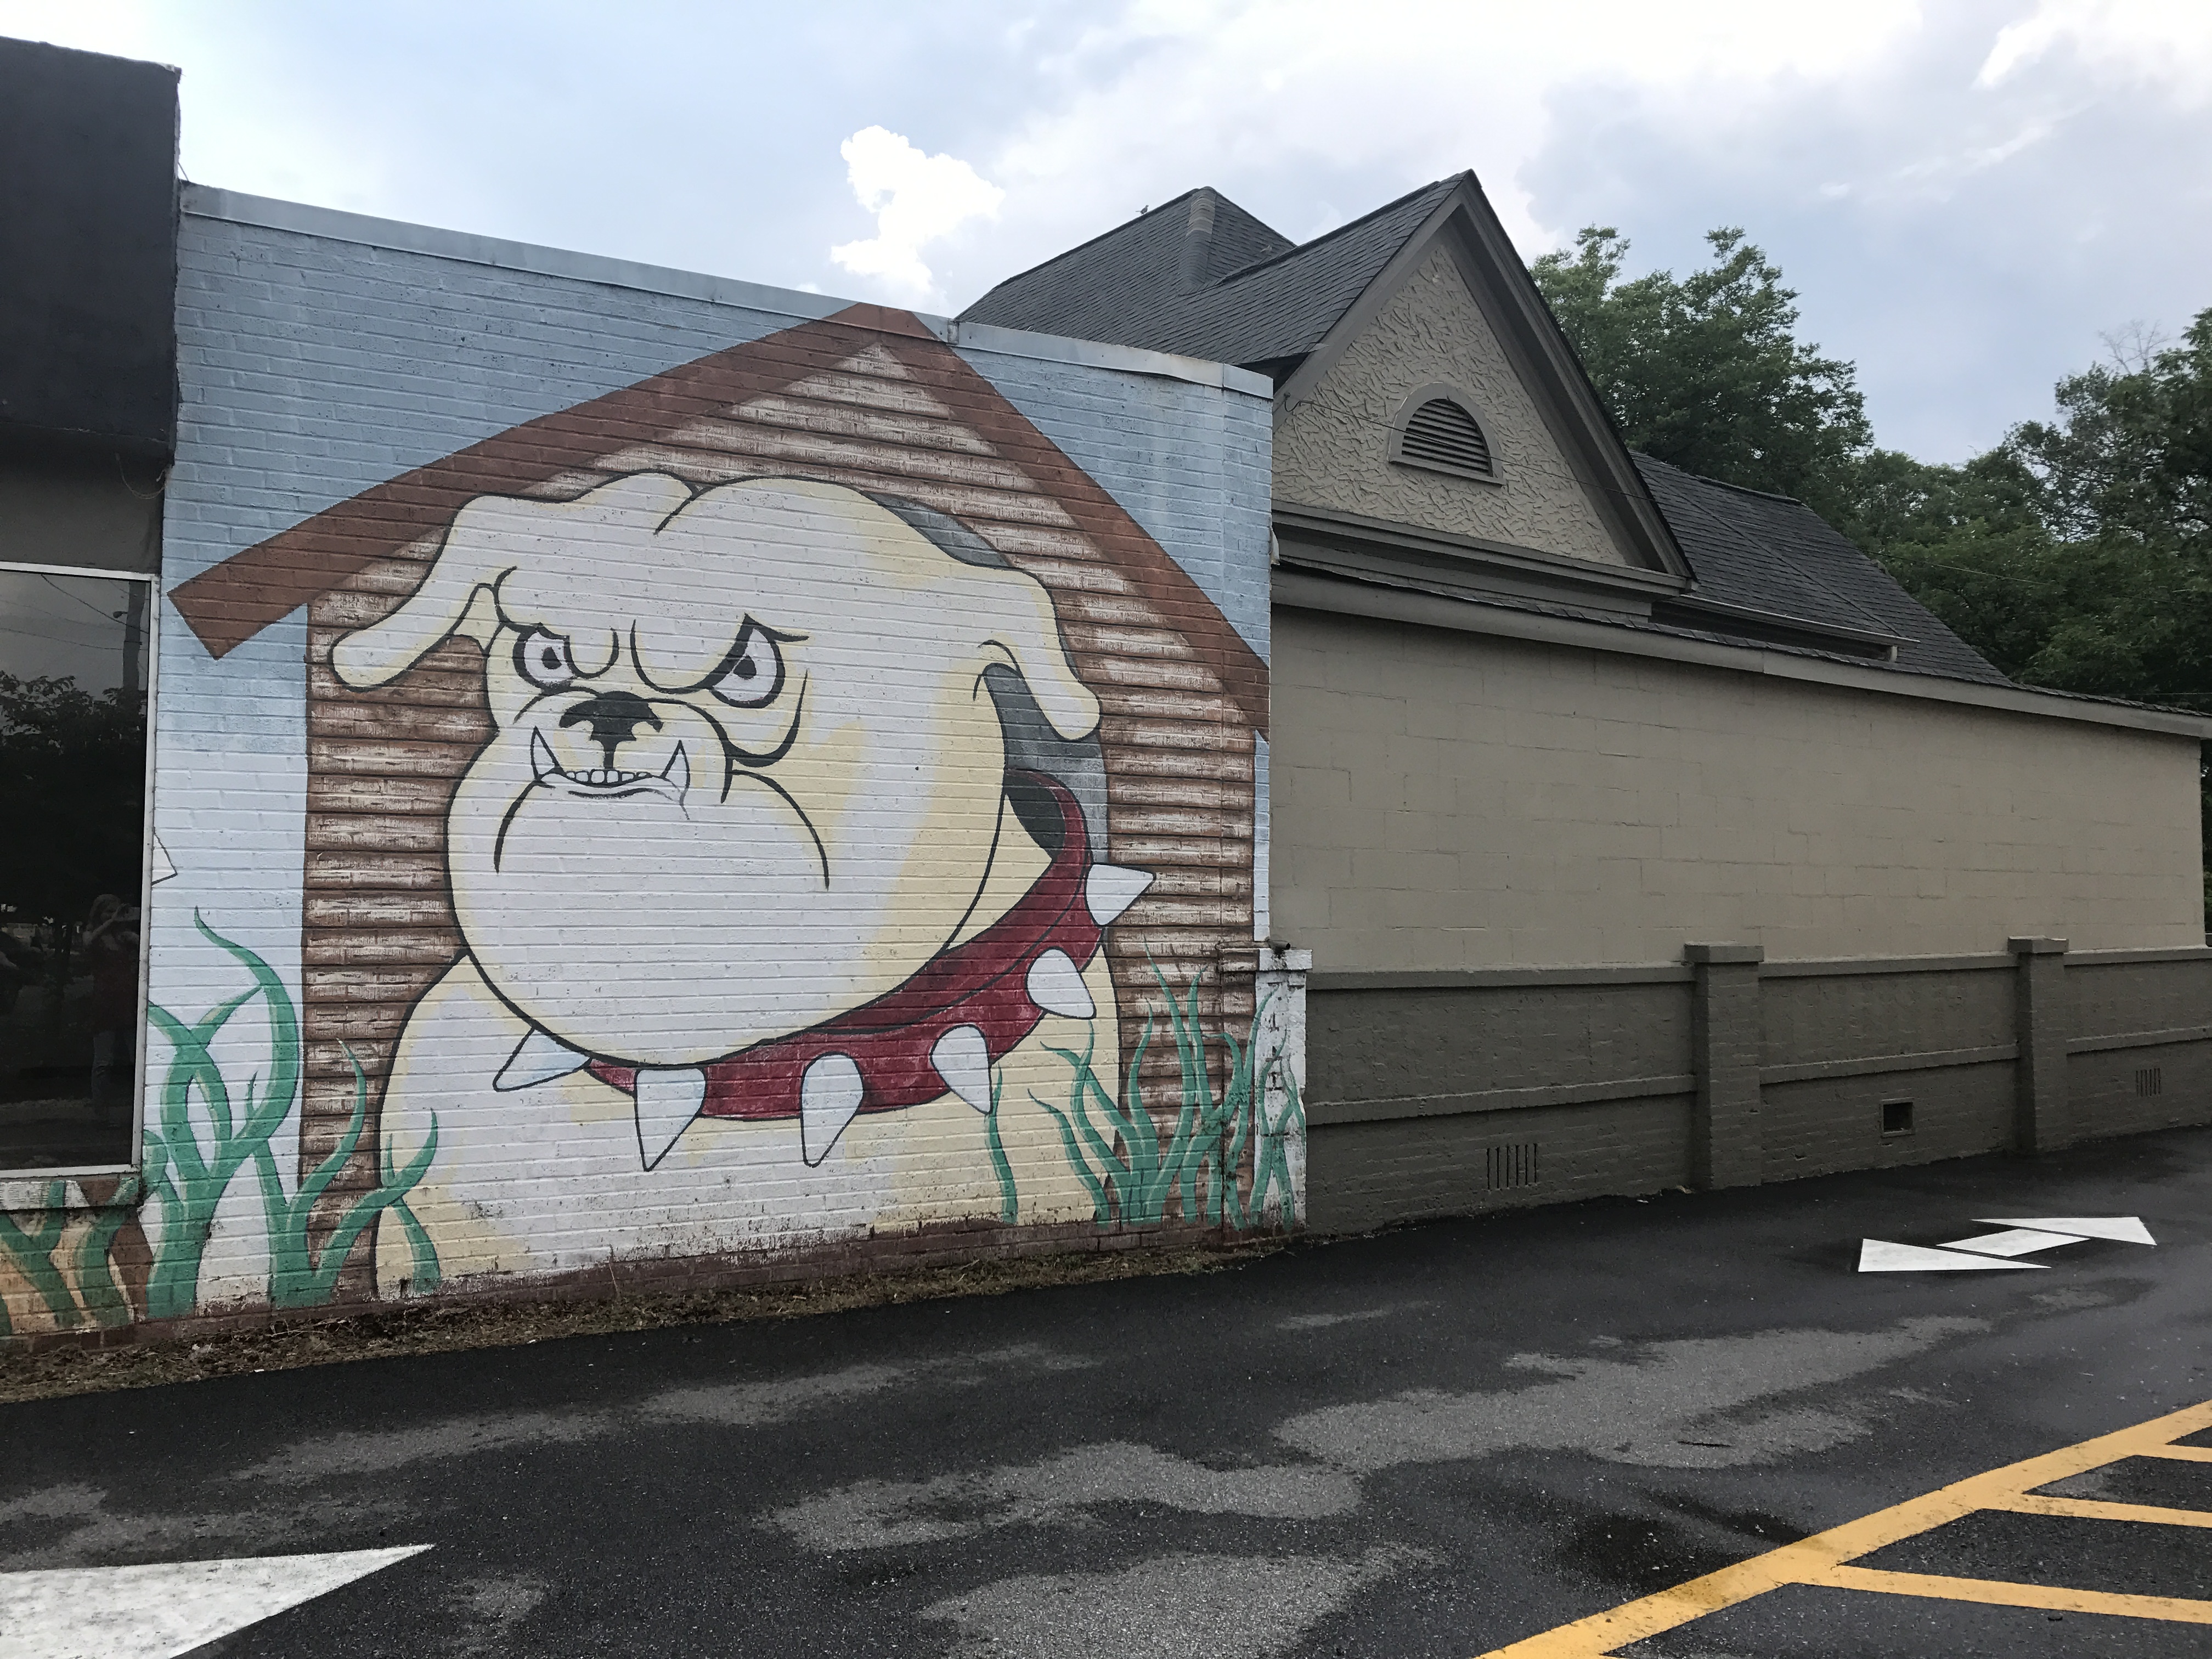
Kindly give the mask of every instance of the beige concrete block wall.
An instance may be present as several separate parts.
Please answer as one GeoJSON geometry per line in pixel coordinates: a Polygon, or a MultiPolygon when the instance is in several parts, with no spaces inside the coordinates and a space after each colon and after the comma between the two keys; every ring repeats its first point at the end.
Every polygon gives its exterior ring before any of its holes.
{"type": "Polygon", "coordinates": [[[1628,562],[1485,318],[1450,252],[1436,249],[1306,398],[1279,417],[1274,440],[1274,496],[1278,502],[1308,504],[1614,565],[1628,562]],[[1391,422],[1406,399],[1419,387],[1439,381],[1453,385],[1479,403],[1501,478],[1493,484],[1392,464],[1389,459],[1391,422]]]}
{"type": "Polygon", "coordinates": [[[2076,950],[2203,945],[2197,741],[1571,647],[1279,609],[1274,618],[1272,887],[1273,933],[1315,952],[1317,969],[1418,969],[1675,961],[1688,939],[1757,942],[1774,959],[1990,951],[2021,933],[2068,937],[2076,950]]]}

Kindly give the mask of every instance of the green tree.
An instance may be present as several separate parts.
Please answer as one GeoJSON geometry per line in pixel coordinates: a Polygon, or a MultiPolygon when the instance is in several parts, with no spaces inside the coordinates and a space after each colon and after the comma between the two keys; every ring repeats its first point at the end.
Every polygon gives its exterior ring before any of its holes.
{"type": "Polygon", "coordinates": [[[1847,504],[1836,492],[1870,447],[1870,432],[1851,363],[1826,357],[1796,337],[1796,291],[1783,287],[1781,271],[1736,228],[1709,232],[1712,263],[1680,278],[1663,270],[1622,281],[1629,242],[1612,228],[1588,228],[1577,234],[1575,253],[1556,252],[1538,258],[1531,273],[1629,446],[1686,470],[1742,486],[1796,496],[1827,511],[1847,504]]]}
{"type": "Polygon", "coordinates": [[[1837,521],[1937,616],[2015,680],[2063,690],[2212,709],[2212,309],[2199,315],[2180,346],[2141,353],[2136,361],[2092,368],[2058,382],[2055,420],[2018,424],[1996,448],[1960,466],[1934,466],[1879,450],[1854,461],[1835,489],[1837,521]]]}

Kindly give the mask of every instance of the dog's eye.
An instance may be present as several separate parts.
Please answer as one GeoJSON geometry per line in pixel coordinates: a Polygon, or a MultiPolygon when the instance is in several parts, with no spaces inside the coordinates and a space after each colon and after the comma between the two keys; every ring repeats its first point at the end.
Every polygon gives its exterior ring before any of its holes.
{"type": "Polygon", "coordinates": [[[721,702],[740,708],[758,708],[773,701],[781,690],[785,674],[784,663],[776,637],[748,617],[734,647],[719,671],[707,683],[707,689],[721,702]]]}
{"type": "Polygon", "coordinates": [[[534,685],[545,690],[557,690],[571,683],[577,677],[567,641],[543,629],[535,629],[524,635],[515,645],[514,659],[519,672],[534,685]]]}

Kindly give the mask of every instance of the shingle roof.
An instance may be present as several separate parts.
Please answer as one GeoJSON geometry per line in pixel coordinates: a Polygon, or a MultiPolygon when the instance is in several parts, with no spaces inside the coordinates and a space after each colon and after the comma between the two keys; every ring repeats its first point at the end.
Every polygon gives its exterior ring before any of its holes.
{"type": "MultiPolygon", "coordinates": [[[[2011,682],[1909,595],[1889,574],[1808,507],[1793,499],[1730,486],[1638,453],[1633,459],[1697,576],[1696,596],[1819,624],[1858,629],[1900,638],[1893,666],[1901,670],[1999,684],[2011,682]]],[[[1702,631],[1729,632],[1723,623],[1702,631]]]]}
{"type": "MultiPolygon", "coordinates": [[[[1297,246],[1212,189],[1195,190],[995,287],[962,313],[962,320],[1095,339],[1263,368],[1280,380],[1322,341],[1449,195],[1472,175],[1462,174],[1431,184],[1316,240],[1297,246]],[[1206,265],[1196,283],[1186,281],[1183,259],[1193,228],[1212,216],[1206,265]]],[[[1995,684],[2010,682],[1913,599],[1875,563],[1801,501],[1726,485],[1638,454],[1634,462],[1698,579],[1693,592],[1641,627],[1707,639],[1756,638],[1774,647],[1830,655],[1814,638],[1761,626],[1759,619],[1700,608],[1700,601],[1809,624],[1811,634],[1840,629],[1899,640],[1891,667],[1995,684]]],[[[1830,636],[1838,653],[1852,650],[1848,637],[1830,636]]]]}
{"type": "Polygon", "coordinates": [[[1311,352],[1459,182],[1457,177],[1434,183],[1304,245],[1292,244],[1215,191],[1193,191],[995,287],[960,315],[963,320],[1097,339],[1243,365],[1277,364],[1311,352]],[[1194,200],[1211,197],[1214,212],[1209,283],[1185,289],[1182,264],[1194,200]]]}

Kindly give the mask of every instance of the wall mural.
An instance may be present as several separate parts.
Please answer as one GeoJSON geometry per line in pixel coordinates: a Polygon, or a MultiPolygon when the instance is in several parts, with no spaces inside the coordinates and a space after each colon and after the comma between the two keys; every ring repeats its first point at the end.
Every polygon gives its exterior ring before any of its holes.
{"type": "Polygon", "coordinates": [[[1303,1194],[1302,1036],[1256,990],[1251,929],[1255,738],[1265,733],[1266,666],[1158,544],[957,354],[905,314],[861,307],[715,355],[478,444],[294,526],[173,589],[170,599],[213,661],[305,603],[308,653],[301,982],[291,987],[223,916],[191,918],[237,982],[179,1008],[164,994],[210,983],[155,966],[144,1158],[137,1176],[54,1182],[35,1207],[0,1220],[0,1287],[14,1332],[161,1319],[257,1299],[204,1279],[210,1238],[265,1260],[259,1292],[278,1308],[594,1274],[615,1262],[714,1260],[977,1224],[1294,1226],[1303,1194]]]}

